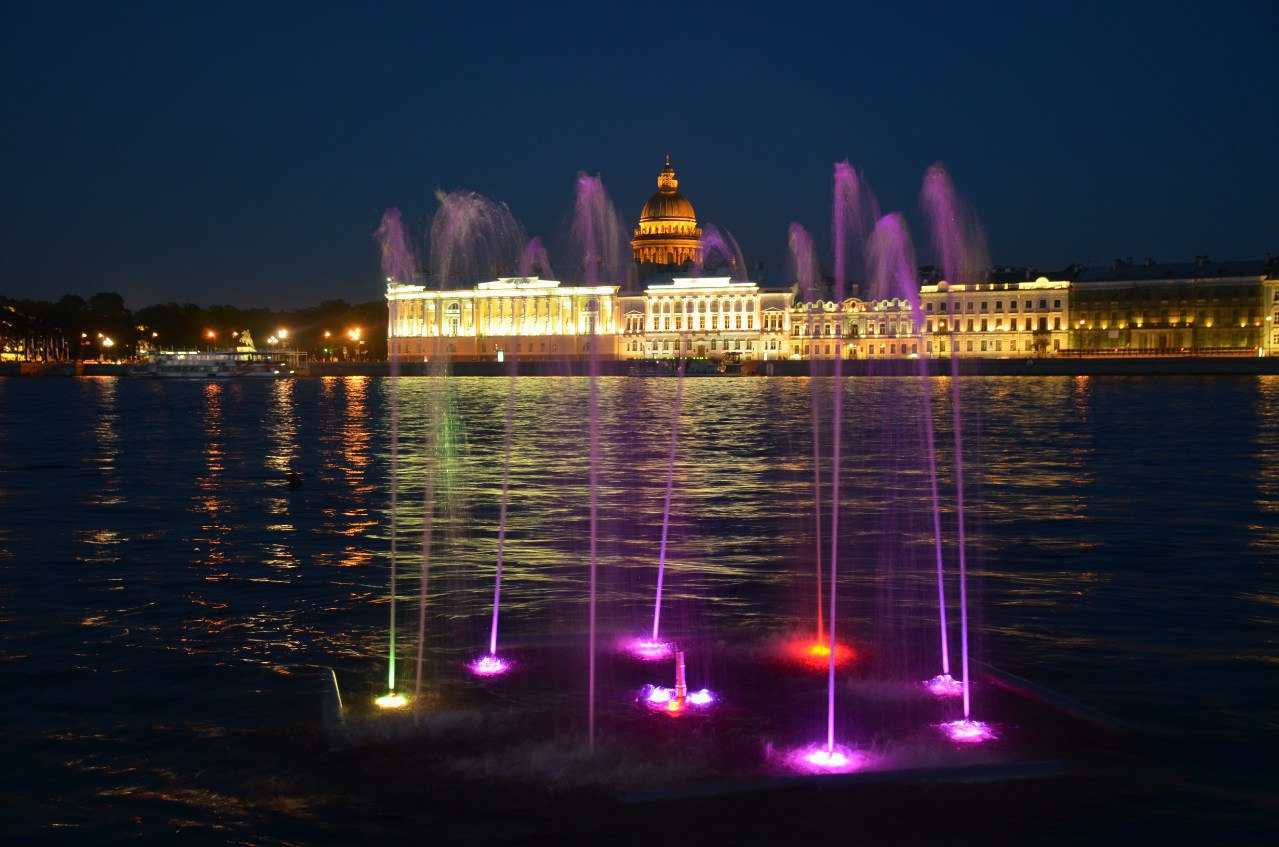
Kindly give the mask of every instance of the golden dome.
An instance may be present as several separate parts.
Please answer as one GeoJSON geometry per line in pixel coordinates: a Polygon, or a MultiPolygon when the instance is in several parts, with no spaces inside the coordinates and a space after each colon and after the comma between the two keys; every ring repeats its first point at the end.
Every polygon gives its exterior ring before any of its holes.
{"type": "Polygon", "coordinates": [[[641,211],[640,222],[648,222],[662,220],[676,220],[692,222],[696,220],[694,209],[689,201],[677,191],[678,183],[668,155],[665,166],[658,177],[659,191],[650,197],[641,211]]]}
{"type": "Polygon", "coordinates": [[[700,262],[702,251],[701,241],[702,231],[698,226],[692,204],[678,192],[678,181],[668,155],[665,164],[657,179],[659,191],[650,198],[644,206],[632,242],[636,263],[643,265],[686,266],[690,263],[700,262]]]}

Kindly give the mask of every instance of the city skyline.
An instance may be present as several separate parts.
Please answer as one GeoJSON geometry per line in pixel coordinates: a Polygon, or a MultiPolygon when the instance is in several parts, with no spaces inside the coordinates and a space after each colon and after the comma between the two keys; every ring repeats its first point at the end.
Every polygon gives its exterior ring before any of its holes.
{"type": "Polygon", "coordinates": [[[745,8],[731,15],[689,11],[674,20],[651,21],[635,10],[572,12],[553,7],[485,19],[477,11],[388,6],[367,12],[289,7],[188,10],[146,5],[128,10],[40,4],[6,9],[4,80],[17,132],[7,134],[3,295],[41,299],[117,291],[131,308],[168,301],[288,308],[339,298],[355,303],[380,299],[382,281],[372,234],[385,207],[400,207],[421,251],[438,190],[471,189],[507,204],[528,232],[556,251],[569,222],[576,173],[600,174],[625,225],[633,226],[668,153],[701,220],[733,233],[748,265],[780,270],[792,220],[827,241],[831,168],[844,158],[865,175],[885,211],[902,210],[922,243],[916,200],[925,169],[941,160],[984,226],[992,264],[1052,268],[1151,256],[1160,261],[1257,259],[1277,250],[1279,161],[1270,149],[1279,121],[1266,104],[1274,76],[1265,48],[1279,31],[1279,12],[1262,4],[1236,3],[1204,11],[1189,4],[1164,8],[1154,21],[1135,5],[1085,5],[1059,11],[1006,6],[982,11],[845,10],[828,17],[745,8]]]}

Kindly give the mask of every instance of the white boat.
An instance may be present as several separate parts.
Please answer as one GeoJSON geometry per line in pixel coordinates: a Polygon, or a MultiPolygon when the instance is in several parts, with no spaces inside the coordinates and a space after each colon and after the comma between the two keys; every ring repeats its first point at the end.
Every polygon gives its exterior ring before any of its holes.
{"type": "Polygon", "coordinates": [[[131,376],[176,379],[243,378],[280,378],[304,375],[308,372],[307,353],[295,350],[258,351],[251,346],[242,345],[234,349],[211,351],[176,351],[156,352],[134,367],[131,376]]]}

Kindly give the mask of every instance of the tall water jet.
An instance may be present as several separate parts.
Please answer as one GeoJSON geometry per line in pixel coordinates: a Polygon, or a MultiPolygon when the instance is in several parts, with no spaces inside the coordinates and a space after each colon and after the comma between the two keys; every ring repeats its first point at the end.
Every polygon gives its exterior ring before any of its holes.
{"type": "MultiPolygon", "coordinates": [[[[948,286],[979,281],[986,266],[984,237],[975,221],[959,201],[948,174],[940,164],[934,164],[926,174],[920,200],[932,228],[933,247],[943,269],[948,286]]],[[[964,741],[977,741],[987,736],[988,732],[983,723],[971,720],[971,690],[969,668],[969,649],[962,433],[959,381],[959,358],[955,349],[954,297],[948,296],[947,312],[951,316],[950,335],[952,406],[955,452],[957,534],[961,627],[961,649],[963,705],[963,719],[944,725],[953,739],[964,741]]]]}
{"type": "MultiPolygon", "coordinates": [[[[468,284],[518,266],[527,240],[521,227],[506,205],[469,191],[456,191],[448,193],[437,192],[438,208],[431,225],[431,275],[440,289],[468,284]]],[[[421,694],[426,636],[427,588],[431,562],[442,427],[444,415],[442,393],[448,366],[448,350],[443,345],[444,334],[453,330],[440,324],[432,334],[431,375],[427,404],[426,482],[425,486],[422,567],[419,585],[415,699],[421,694]]],[[[493,644],[495,640],[498,595],[495,590],[493,644]]],[[[495,584],[500,588],[500,575],[495,584]]]]}
{"type": "MultiPolygon", "coordinates": [[[[599,177],[579,174],[577,178],[573,236],[582,261],[583,281],[590,287],[598,286],[602,278],[617,282],[623,290],[627,290],[626,273],[632,267],[626,252],[625,232],[599,177]]],[[[595,747],[598,555],[598,490],[599,438],[598,403],[599,355],[597,339],[601,314],[598,306],[600,299],[596,298],[596,311],[593,318],[588,318],[589,397],[588,406],[589,428],[589,535],[588,658],[588,747],[593,754],[595,747]]]]}
{"type": "MultiPolygon", "coordinates": [[[[816,582],[816,640],[811,649],[819,656],[823,648],[829,650],[824,641],[822,541],[822,502],[820,432],[820,404],[817,383],[818,357],[809,353],[813,464],[814,518],[814,551],[816,582]]],[[[791,223],[789,230],[788,261],[792,277],[798,284],[801,295],[810,312],[820,298],[821,286],[820,269],[812,237],[799,223],[791,223]]],[[[809,319],[807,328],[808,344],[813,344],[812,323],[809,319]]]]}
{"type": "MultiPolygon", "coordinates": [[[[399,403],[398,391],[399,363],[398,351],[391,351],[391,486],[389,532],[390,536],[389,624],[388,669],[387,693],[377,698],[377,705],[386,708],[395,708],[405,705],[406,701],[396,690],[396,630],[398,542],[398,505],[399,473],[398,469],[399,403]]],[[[397,208],[389,208],[385,212],[374,236],[379,243],[382,272],[387,279],[406,284],[413,279],[418,264],[411,250],[401,222],[401,214],[397,208]]]]}
{"type": "Polygon", "coordinates": [[[837,750],[835,739],[835,674],[837,663],[837,595],[839,536],[840,468],[842,456],[842,383],[843,361],[846,351],[843,323],[850,254],[859,258],[875,209],[874,199],[864,187],[857,174],[846,161],[835,164],[832,212],[832,236],[834,252],[834,295],[837,319],[832,407],[831,520],[830,531],[828,641],[828,697],[827,736],[825,748],[806,758],[810,764],[827,768],[845,768],[850,760],[847,751],[837,750]]]}
{"type": "Polygon", "coordinates": [[[552,267],[546,250],[540,238],[534,237],[529,240],[520,255],[518,266],[519,276],[526,278],[537,276],[549,279],[554,279],[552,267]]]}
{"type": "MultiPolygon", "coordinates": [[[[874,298],[900,297],[909,303],[915,328],[922,327],[924,320],[919,293],[917,269],[913,246],[905,221],[898,212],[881,217],[872,232],[867,251],[868,275],[874,298]]],[[[941,673],[928,680],[925,685],[935,694],[945,696],[961,693],[962,685],[950,675],[946,597],[934,421],[929,383],[928,357],[922,356],[918,359],[925,435],[925,449],[928,462],[939,617],[941,673]]]]}
{"type": "Polygon", "coordinates": [[[638,644],[637,651],[643,658],[655,659],[669,655],[674,646],[660,638],[660,619],[673,488],[674,472],[677,452],[679,428],[686,360],[681,352],[677,374],[676,393],[673,413],[667,475],[665,490],[662,526],[651,638],[638,644]]]}

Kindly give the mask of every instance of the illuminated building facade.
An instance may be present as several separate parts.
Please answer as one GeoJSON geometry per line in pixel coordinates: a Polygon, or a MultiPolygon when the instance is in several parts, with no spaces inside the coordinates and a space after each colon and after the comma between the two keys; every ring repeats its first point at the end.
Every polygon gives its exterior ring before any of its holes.
{"type": "Polygon", "coordinates": [[[774,360],[786,357],[789,331],[791,292],[762,290],[756,283],[735,281],[728,277],[678,278],[649,285],[642,294],[624,298],[621,307],[623,318],[622,357],[630,359],[697,358],[716,359],[733,352],[745,360],[774,360]]]}
{"type": "Polygon", "coordinates": [[[871,301],[849,298],[841,304],[821,301],[795,304],[791,310],[790,357],[864,359],[923,357],[1002,358],[1052,355],[1068,347],[1070,281],[1054,281],[1041,277],[1032,282],[997,282],[961,285],[938,284],[920,286],[920,315],[915,315],[909,302],[901,299],[871,301]]]}
{"type": "Polygon", "coordinates": [[[1027,270],[994,270],[980,283],[927,282],[920,286],[920,312],[901,299],[796,302],[793,292],[726,277],[694,277],[669,273],[702,263],[702,231],[667,158],[655,192],[644,205],[631,243],[645,288],[623,291],[620,285],[572,286],[538,278],[500,278],[463,290],[428,291],[423,285],[387,281],[390,355],[423,360],[439,355],[462,360],[496,360],[513,354],[536,360],[590,355],[624,359],[721,358],[730,354],[745,360],[927,358],[1026,358],[1062,355],[1279,355],[1279,262],[1211,262],[1205,256],[1179,265],[1117,261],[1108,268],[1073,267],[1049,277],[1027,270]]]}
{"type": "Polygon", "coordinates": [[[1072,289],[1073,317],[1072,352],[1082,355],[1130,354],[1147,355],[1182,352],[1210,355],[1267,355],[1274,343],[1272,327],[1277,319],[1272,280],[1267,275],[1267,263],[1254,261],[1212,262],[1202,255],[1192,263],[1160,264],[1151,259],[1139,265],[1117,259],[1108,269],[1084,268],[1072,289]]]}
{"type": "Polygon", "coordinates": [[[1001,282],[950,286],[945,282],[921,287],[924,345],[921,355],[937,358],[955,354],[967,358],[1029,357],[1054,355],[1069,346],[1071,281],[1053,280],[1041,276],[1030,282],[1001,282]]]}
{"type": "Polygon", "coordinates": [[[534,278],[503,278],[479,284],[472,289],[433,291],[417,285],[387,281],[389,355],[412,360],[428,360],[436,355],[463,360],[495,360],[512,354],[530,360],[598,355],[615,358],[619,336],[618,286],[612,285],[565,287],[557,281],[534,278]]]}

